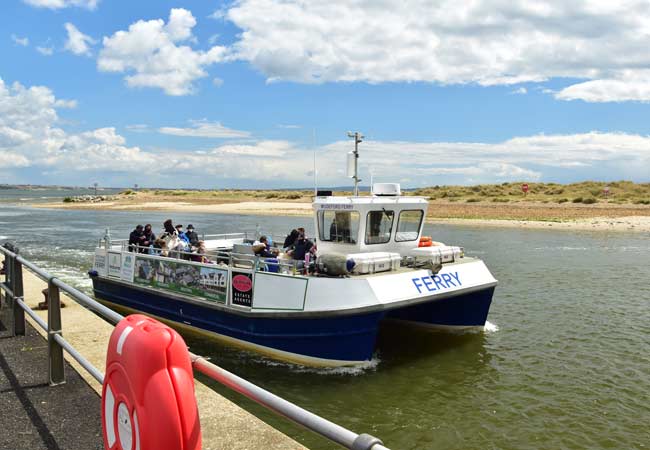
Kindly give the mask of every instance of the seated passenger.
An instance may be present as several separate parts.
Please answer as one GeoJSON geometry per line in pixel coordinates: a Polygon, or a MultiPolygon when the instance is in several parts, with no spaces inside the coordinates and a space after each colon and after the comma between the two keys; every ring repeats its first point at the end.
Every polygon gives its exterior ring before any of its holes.
{"type": "Polygon", "coordinates": [[[183,225],[179,224],[178,223],[175,227],[177,233],[180,239],[186,243],[189,244],[189,239],[185,232],[184,233],[182,229],[183,225]]]}
{"type": "Polygon", "coordinates": [[[143,241],[143,246],[148,248],[152,246],[154,243],[156,239],[156,235],[153,233],[151,224],[146,224],[144,228],[143,234],[145,238],[144,243],[143,241]]]}
{"type": "Polygon", "coordinates": [[[143,225],[137,225],[136,227],[130,234],[128,244],[129,242],[129,251],[134,252],[142,252],[142,248],[144,244],[145,238],[143,231],[143,225]]]}
{"type": "Polygon", "coordinates": [[[313,242],[306,238],[305,238],[304,234],[301,234],[296,241],[294,245],[294,248],[291,253],[292,259],[301,261],[305,260],[306,254],[311,252],[311,251],[314,246],[313,242]]]}
{"type": "Polygon", "coordinates": [[[185,234],[188,239],[189,243],[192,247],[198,247],[200,242],[198,236],[198,234],[194,231],[194,227],[192,224],[188,224],[185,234]]]}
{"type": "Polygon", "coordinates": [[[170,236],[177,234],[171,219],[167,219],[163,224],[164,228],[163,233],[161,233],[161,237],[170,236]]]}
{"type": "Polygon", "coordinates": [[[154,240],[154,244],[153,246],[150,250],[150,254],[155,255],[164,256],[168,256],[168,249],[167,244],[165,240],[161,238],[154,240]]]}
{"type": "Polygon", "coordinates": [[[274,251],[269,247],[268,240],[267,236],[261,236],[259,239],[259,244],[253,246],[253,250],[256,256],[267,257],[273,257],[277,256],[278,250],[274,251]]]}
{"type": "Polygon", "coordinates": [[[297,229],[293,229],[286,237],[284,242],[283,245],[283,249],[291,249],[294,244],[296,240],[300,234],[298,230],[297,229]]]}
{"type": "Polygon", "coordinates": [[[198,241],[198,244],[196,252],[191,255],[191,260],[195,262],[208,263],[214,263],[205,255],[206,251],[205,242],[203,241],[198,241]]]}

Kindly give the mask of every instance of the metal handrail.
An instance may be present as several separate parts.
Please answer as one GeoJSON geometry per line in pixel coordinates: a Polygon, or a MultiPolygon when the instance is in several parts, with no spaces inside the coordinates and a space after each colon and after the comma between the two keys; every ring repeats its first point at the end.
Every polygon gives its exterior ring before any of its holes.
{"type": "Polygon", "coordinates": [[[202,264],[216,264],[227,261],[228,266],[231,267],[235,264],[245,265],[256,271],[264,271],[265,264],[271,264],[278,267],[283,274],[300,275],[299,265],[302,261],[278,258],[278,261],[268,261],[268,257],[245,253],[240,253],[232,251],[212,250],[200,254],[183,250],[167,250],[168,255],[146,253],[150,247],[130,244],[126,241],[119,244],[121,249],[116,251],[136,253],[142,257],[165,258],[177,259],[202,264]],[[191,260],[191,257],[204,256],[213,262],[203,263],[191,260]],[[141,250],[146,252],[137,252],[141,250]]]}
{"type": "MultiPolygon", "coordinates": [[[[256,402],[264,407],[301,425],[342,446],[352,450],[389,450],[380,440],[368,434],[358,434],[306,410],[208,361],[201,356],[190,353],[192,367],[197,371],[256,402]]],[[[10,260],[11,267],[7,268],[7,280],[11,283],[0,283],[0,290],[33,319],[41,327],[48,332],[49,337],[61,347],[100,383],[103,384],[104,375],[77,351],[69,342],[64,339],[58,329],[58,334],[49,329],[50,325],[41,319],[24,301],[22,295],[22,276],[21,267],[25,266],[37,276],[48,283],[50,291],[60,289],[67,293],[71,298],[114,325],[123,319],[122,315],[110,309],[73,287],[68,285],[19,255],[17,250],[13,252],[0,245],[0,253],[4,254],[5,261],[10,260]],[[16,281],[16,273],[20,273],[20,289],[11,289],[16,281]],[[14,292],[20,290],[20,295],[15,297],[14,292]],[[18,264],[18,271],[13,266],[14,262],[18,264]]],[[[57,302],[48,301],[48,317],[51,308],[60,308],[57,295],[57,302]]],[[[50,368],[50,376],[51,384],[57,384],[64,381],[51,380],[54,369],[50,368]]],[[[14,334],[21,334],[16,332],[16,324],[14,321],[14,334]]],[[[52,355],[50,355],[50,364],[52,364],[52,355]]]]}

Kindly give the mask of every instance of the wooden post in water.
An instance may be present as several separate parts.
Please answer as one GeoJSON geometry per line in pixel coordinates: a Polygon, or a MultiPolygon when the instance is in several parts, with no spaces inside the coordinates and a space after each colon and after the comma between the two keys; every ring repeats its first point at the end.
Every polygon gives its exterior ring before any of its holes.
{"type": "Polygon", "coordinates": [[[62,335],[61,313],[60,290],[53,282],[55,278],[50,278],[48,282],[48,379],[51,386],[65,383],[63,348],[55,341],[55,335],[62,335]]]}

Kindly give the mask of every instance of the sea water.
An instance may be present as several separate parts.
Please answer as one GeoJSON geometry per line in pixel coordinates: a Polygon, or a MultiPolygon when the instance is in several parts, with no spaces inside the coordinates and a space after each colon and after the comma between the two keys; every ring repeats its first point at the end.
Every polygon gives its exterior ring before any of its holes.
{"type": "MultiPolygon", "coordinates": [[[[311,369],[283,363],[190,336],[187,341],[193,351],[209,357],[215,363],[303,407],[359,433],[364,432],[380,437],[392,449],[642,449],[650,447],[650,235],[639,233],[582,232],[442,226],[437,225],[425,229],[436,240],[465,247],[467,255],[482,258],[499,282],[485,331],[474,333],[438,333],[393,326],[382,330],[376,355],[365,367],[350,369],[311,369]]],[[[90,293],[91,285],[86,274],[92,263],[94,247],[108,226],[114,238],[125,238],[137,223],[151,223],[157,232],[167,217],[185,225],[192,223],[200,233],[252,230],[259,224],[262,232],[281,236],[299,225],[313,231],[312,219],[156,212],[79,211],[39,209],[0,200],[0,239],[15,242],[26,257],[62,279],[90,293]]],[[[216,383],[212,383],[216,390],[314,450],[335,448],[333,444],[276,416],[216,383]]],[[[18,198],[29,198],[29,192],[22,192],[18,198]]]]}

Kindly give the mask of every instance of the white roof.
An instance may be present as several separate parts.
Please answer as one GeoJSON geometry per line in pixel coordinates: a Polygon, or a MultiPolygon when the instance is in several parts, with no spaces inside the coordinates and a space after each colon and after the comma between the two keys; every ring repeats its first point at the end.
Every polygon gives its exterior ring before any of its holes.
{"type": "Polygon", "coordinates": [[[424,197],[406,196],[361,196],[357,197],[329,196],[327,197],[318,197],[314,200],[313,205],[322,209],[329,209],[328,206],[332,209],[344,209],[352,207],[356,205],[365,206],[381,207],[383,205],[396,205],[400,206],[413,205],[427,205],[428,201],[424,197]]]}

